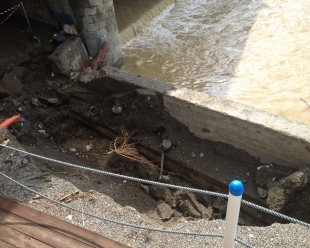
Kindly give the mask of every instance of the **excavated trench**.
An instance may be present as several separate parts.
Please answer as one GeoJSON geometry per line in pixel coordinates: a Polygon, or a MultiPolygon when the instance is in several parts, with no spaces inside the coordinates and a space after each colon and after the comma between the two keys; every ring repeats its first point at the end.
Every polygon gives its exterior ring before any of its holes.
{"type": "MultiPolygon", "coordinates": [[[[272,189],[281,189],[281,182],[298,170],[274,164],[267,166],[263,164],[256,158],[244,151],[227,144],[198,138],[184,125],[171,116],[164,106],[162,92],[169,90],[171,86],[157,82],[159,91],[152,90],[155,81],[138,76],[127,74],[114,68],[106,68],[96,71],[91,71],[80,79],[80,85],[73,88],[65,93],[70,99],[68,106],[75,118],[92,129],[102,134],[112,140],[121,136],[125,129],[131,143],[136,143],[139,153],[141,154],[155,165],[156,169],[145,164],[133,163],[134,174],[145,179],[158,181],[162,155],[164,153],[163,174],[166,182],[173,184],[180,185],[180,181],[184,181],[193,187],[227,194],[229,182],[235,179],[241,180],[244,184],[245,188],[243,199],[264,207],[276,205],[284,199],[286,201],[280,209],[274,209],[294,217],[305,220],[304,215],[308,210],[306,206],[306,198],[309,190],[287,190],[282,199],[278,191],[272,189]],[[143,83],[133,84],[127,81],[126,76],[131,77],[138,77],[143,83]],[[303,210],[298,213],[293,209],[298,205],[303,210]],[[264,191],[266,195],[258,195],[260,190],[264,191]]],[[[253,226],[253,218],[257,220],[255,225],[270,224],[277,222],[284,223],[285,221],[277,217],[243,205],[241,210],[248,215],[253,226]]],[[[226,202],[222,201],[214,203],[214,198],[211,205],[215,211],[212,216],[225,216],[226,202]],[[225,206],[221,211],[219,205],[225,206]]],[[[195,199],[190,196],[179,195],[171,199],[165,195],[162,200],[156,193],[154,198],[175,204],[180,199],[184,200],[188,198],[195,199]]],[[[206,206],[210,206],[210,201],[206,206]]],[[[194,205],[195,210],[198,206],[194,205]]]]}

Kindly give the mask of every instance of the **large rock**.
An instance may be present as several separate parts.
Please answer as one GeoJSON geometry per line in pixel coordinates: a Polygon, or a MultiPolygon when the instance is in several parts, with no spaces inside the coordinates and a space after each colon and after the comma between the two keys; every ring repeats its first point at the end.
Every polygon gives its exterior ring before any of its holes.
{"type": "Polygon", "coordinates": [[[53,53],[47,58],[54,73],[58,74],[62,74],[68,76],[73,72],[81,72],[90,65],[90,60],[86,50],[80,38],[76,37],[73,37],[68,39],[63,43],[57,47],[53,53]]]}

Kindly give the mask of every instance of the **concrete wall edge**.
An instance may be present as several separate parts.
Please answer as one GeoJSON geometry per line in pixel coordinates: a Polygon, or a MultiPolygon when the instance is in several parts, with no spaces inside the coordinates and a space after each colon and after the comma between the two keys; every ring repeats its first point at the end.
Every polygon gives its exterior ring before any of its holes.
{"type": "Polygon", "coordinates": [[[286,119],[254,108],[246,105],[227,100],[221,99],[202,93],[183,88],[167,91],[164,95],[164,104],[169,113],[180,122],[187,126],[194,135],[203,139],[208,139],[214,141],[218,141],[229,144],[246,151],[253,156],[258,157],[262,163],[275,163],[291,167],[298,168],[304,164],[310,164],[310,126],[303,123],[286,119]]]}

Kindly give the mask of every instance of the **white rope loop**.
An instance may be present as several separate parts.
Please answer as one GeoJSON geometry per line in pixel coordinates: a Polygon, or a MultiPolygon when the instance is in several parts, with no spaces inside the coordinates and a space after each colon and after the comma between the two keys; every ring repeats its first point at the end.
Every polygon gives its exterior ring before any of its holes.
{"type": "Polygon", "coordinates": [[[16,5],[15,6],[8,9],[2,12],[0,12],[0,15],[2,15],[14,10],[14,9],[18,9],[16,8],[20,7],[21,3],[16,5]]]}
{"type": "Polygon", "coordinates": [[[13,12],[14,14],[16,10],[21,6],[22,2],[21,3],[13,7],[8,10],[1,13],[2,14],[6,13],[12,10],[12,11],[0,24],[1,25],[8,19],[13,15],[13,12]]]}

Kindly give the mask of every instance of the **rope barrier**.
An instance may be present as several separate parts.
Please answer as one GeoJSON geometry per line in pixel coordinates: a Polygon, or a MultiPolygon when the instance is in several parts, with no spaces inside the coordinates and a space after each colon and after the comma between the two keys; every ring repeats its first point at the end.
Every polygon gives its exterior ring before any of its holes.
{"type": "Polygon", "coordinates": [[[10,9],[0,13],[0,14],[4,14],[12,10],[13,8],[13,10],[0,24],[1,26],[10,16],[14,15],[12,14],[16,12],[15,11],[19,8],[22,3],[21,1],[21,3],[11,8],[10,9]]]}
{"type": "MultiPolygon", "coordinates": [[[[33,33],[28,17],[22,1],[21,2],[13,7],[6,10],[2,12],[0,12],[0,15],[6,14],[7,13],[11,11],[12,11],[0,24],[1,25],[11,16],[12,16],[15,11],[16,11],[21,5],[25,15],[25,17],[27,21],[29,28],[30,32],[33,33]]],[[[39,38],[35,37],[33,37],[37,39],[39,38]]],[[[39,40],[40,44],[42,43],[39,40]]]]}
{"type": "MultiPolygon", "coordinates": [[[[96,215],[91,213],[85,212],[67,205],[52,199],[42,194],[37,191],[30,188],[17,181],[1,172],[0,171],[0,175],[9,180],[33,193],[41,196],[41,197],[59,205],[67,208],[82,214],[85,215],[96,218],[101,220],[110,222],[115,224],[127,226],[140,229],[165,233],[174,234],[185,235],[200,236],[219,237],[223,238],[225,236],[222,234],[207,233],[193,232],[178,231],[172,230],[168,230],[146,226],[128,223],[114,220],[96,215]]],[[[236,241],[245,246],[250,248],[254,248],[254,247],[239,239],[235,238],[235,242],[236,241]]]]}
{"type": "Polygon", "coordinates": [[[17,8],[21,5],[21,4],[22,3],[18,4],[2,12],[0,12],[0,15],[2,15],[11,11],[17,8]]]}
{"type": "MultiPolygon", "coordinates": [[[[15,148],[0,144],[0,147],[6,148],[29,155],[30,156],[56,163],[65,165],[71,167],[80,169],[105,175],[138,182],[147,184],[151,184],[170,188],[174,189],[178,189],[192,192],[197,193],[205,194],[228,199],[228,195],[215,192],[198,189],[181,186],[169,184],[137,178],[132,177],[118,174],[100,170],[95,169],[77,165],[71,163],[65,162],[50,158],[35,154],[15,148]]],[[[274,215],[278,217],[286,220],[290,222],[299,224],[304,226],[310,228],[310,224],[274,211],[244,200],[241,200],[241,203],[257,209],[264,212],[274,215]]]]}

